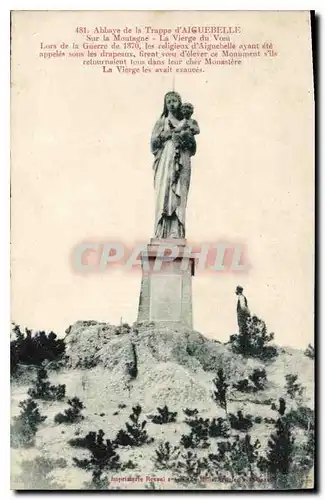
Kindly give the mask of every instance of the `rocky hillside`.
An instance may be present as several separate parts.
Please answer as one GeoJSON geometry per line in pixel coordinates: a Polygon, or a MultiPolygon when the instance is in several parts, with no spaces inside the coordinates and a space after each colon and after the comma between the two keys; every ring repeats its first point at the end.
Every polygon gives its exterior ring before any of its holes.
{"type": "MultiPolygon", "coordinates": [[[[114,478],[124,476],[124,483],[120,478],[118,488],[183,488],[188,489],[207,488],[217,489],[230,487],[228,483],[206,481],[203,485],[196,482],[187,484],[176,482],[169,470],[158,470],[152,459],[159,444],[168,441],[175,446],[180,444],[181,436],[190,433],[190,428],[185,422],[184,409],[197,409],[199,417],[212,419],[225,418],[225,411],[211,398],[215,388],[213,381],[219,369],[223,369],[229,387],[227,392],[228,414],[235,414],[241,410],[244,415],[251,415],[253,424],[249,431],[252,441],[258,439],[260,443],[260,454],[264,455],[277,414],[270,406],[284,396],[287,402],[287,411],[298,406],[296,399],[288,397],[285,386],[287,374],[298,374],[300,383],[304,389],[298,404],[313,409],[313,378],[314,362],[301,351],[290,349],[279,349],[278,357],[266,362],[232,353],[230,346],[206,338],[198,332],[182,329],[178,331],[147,324],[133,328],[89,321],[76,323],[67,329],[66,342],[66,362],[62,367],[48,366],[48,372],[51,384],[66,384],[66,398],[62,401],[47,401],[37,400],[41,414],[48,417],[40,426],[36,435],[35,446],[28,448],[16,448],[12,450],[12,488],[42,487],[37,470],[30,465],[40,456],[51,461],[61,460],[63,466],[53,467],[49,474],[53,489],[82,489],[85,481],[91,480],[91,474],[73,465],[73,457],[83,458],[89,456],[86,450],[71,447],[68,443],[69,439],[102,429],[105,433],[105,438],[114,439],[118,431],[125,426],[133,407],[139,404],[142,409],[140,420],[147,420],[146,429],[153,442],[139,447],[122,447],[117,450],[123,462],[131,459],[135,465],[134,469],[116,473],[108,472],[108,477],[113,485],[114,478]],[[78,423],[57,425],[54,421],[55,415],[67,408],[67,400],[76,396],[85,404],[84,419],[78,423]],[[241,380],[247,379],[255,369],[266,370],[266,380],[264,389],[249,392],[239,391],[233,386],[241,380]],[[176,422],[159,425],[152,423],[147,417],[157,413],[157,408],[167,405],[170,412],[177,412],[176,422]],[[32,468],[34,479],[31,486],[26,471],[32,468]]],[[[19,414],[18,402],[27,398],[27,391],[36,375],[34,369],[25,370],[12,384],[12,416],[19,414]]],[[[210,438],[208,451],[200,448],[191,450],[203,459],[209,453],[217,453],[219,438],[210,438]]],[[[299,428],[296,432],[296,442],[305,438],[299,428]]],[[[239,433],[235,429],[231,429],[231,437],[239,433]]],[[[262,483],[261,488],[266,489],[268,485],[262,483]]]]}

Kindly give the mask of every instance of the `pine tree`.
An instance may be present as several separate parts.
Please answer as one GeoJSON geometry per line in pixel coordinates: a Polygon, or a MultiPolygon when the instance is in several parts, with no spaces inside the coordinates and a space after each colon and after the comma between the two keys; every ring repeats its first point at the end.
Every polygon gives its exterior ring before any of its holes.
{"type": "Polygon", "coordinates": [[[119,455],[115,451],[116,447],[115,443],[108,439],[104,441],[104,431],[99,429],[98,434],[94,433],[89,433],[85,440],[86,450],[87,448],[92,456],[88,459],[79,459],[75,457],[73,459],[76,466],[83,469],[92,471],[93,475],[93,480],[96,480],[100,478],[103,471],[107,469],[112,470],[119,470],[122,466],[119,455]]]}
{"type": "Polygon", "coordinates": [[[230,335],[230,341],[233,351],[242,355],[256,357],[264,360],[274,358],[278,353],[276,347],[267,345],[275,338],[273,333],[268,334],[266,323],[261,319],[256,316],[251,316],[246,319],[245,326],[239,334],[230,335]]]}
{"type": "Polygon", "coordinates": [[[222,368],[217,371],[217,376],[213,381],[214,384],[216,389],[213,393],[213,397],[214,401],[218,404],[225,410],[225,411],[227,415],[227,398],[228,384],[226,383],[226,379],[222,368]]]}
{"type": "Polygon", "coordinates": [[[168,441],[167,442],[161,443],[155,451],[155,455],[154,460],[155,466],[159,469],[172,469],[175,467],[177,458],[178,458],[180,452],[179,447],[172,447],[168,441]]]}
{"type": "Polygon", "coordinates": [[[22,460],[19,465],[20,473],[12,478],[12,482],[15,486],[14,489],[19,490],[56,490],[54,489],[62,490],[64,486],[56,482],[53,478],[52,474],[57,468],[61,469],[67,467],[67,462],[63,459],[54,460],[44,456],[39,455],[32,460],[22,460]]]}
{"type": "Polygon", "coordinates": [[[271,435],[268,444],[266,459],[260,461],[260,468],[267,471],[270,479],[277,488],[285,488],[288,484],[288,477],[293,459],[294,439],[291,432],[290,425],[287,419],[285,418],[286,404],[284,399],[280,397],[278,410],[279,416],[275,425],[276,432],[271,435]]]}
{"type": "Polygon", "coordinates": [[[300,383],[298,381],[298,375],[296,374],[287,374],[285,377],[286,381],[286,385],[285,388],[287,393],[290,397],[292,399],[299,398],[297,399],[301,398],[303,393],[304,389],[300,383]]]}
{"type": "Polygon", "coordinates": [[[149,438],[147,431],[145,429],[146,423],[146,419],[140,423],[139,419],[142,409],[140,405],[138,405],[132,408],[133,412],[129,417],[132,423],[126,422],[126,430],[120,429],[114,441],[120,446],[141,446],[145,444],[153,442],[153,438],[149,438]]]}
{"type": "Polygon", "coordinates": [[[68,400],[68,403],[70,407],[68,409],[64,410],[64,413],[58,413],[55,417],[54,419],[55,423],[74,423],[84,419],[84,417],[81,413],[81,410],[85,408],[85,407],[78,397],[74,397],[74,398],[68,400]]]}
{"type": "Polygon", "coordinates": [[[214,477],[222,481],[230,481],[234,483],[247,483],[247,478],[252,485],[256,478],[254,467],[258,459],[258,450],[260,446],[260,442],[257,439],[253,444],[251,441],[251,436],[247,433],[242,439],[238,434],[230,440],[218,442],[218,454],[209,454],[210,471],[214,477]]]}
{"type": "Polygon", "coordinates": [[[176,467],[174,470],[174,478],[176,482],[186,483],[195,483],[200,482],[200,477],[206,473],[208,467],[208,463],[206,459],[199,459],[196,454],[190,451],[188,451],[181,456],[181,460],[177,462],[176,467]]]}
{"type": "Polygon", "coordinates": [[[176,422],[176,420],[177,412],[170,412],[166,404],[163,408],[161,408],[157,407],[158,413],[158,415],[154,415],[149,417],[147,417],[151,419],[152,423],[159,424],[164,424],[176,422]]]}
{"type": "Polygon", "coordinates": [[[46,360],[51,361],[62,359],[65,352],[65,344],[63,339],[57,339],[57,335],[53,332],[47,333],[43,331],[38,332],[34,332],[26,327],[24,334],[18,325],[14,324],[12,330],[16,338],[10,342],[11,364],[11,372],[14,374],[19,363],[30,364],[40,366],[42,362],[46,360]]]}
{"type": "Polygon", "coordinates": [[[13,418],[13,424],[11,427],[11,447],[18,447],[20,446],[27,447],[33,446],[34,442],[34,437],[40,424],[48,417],[40,415],[38,405],[30,398],[20,402],[18,406],[22,409],[19,415],[13,418]]]}
{"type": "Polygon", "coordinates": [[[66,385],[51,385],[48,379],[48,375],[46,370],[44,367],[40,367],[37,372],[37,378],[34,382],[34,387],[28,390],[28,395],[35,399],[50,400],[60,400],[65,397],[65,393],[66,385]]]}

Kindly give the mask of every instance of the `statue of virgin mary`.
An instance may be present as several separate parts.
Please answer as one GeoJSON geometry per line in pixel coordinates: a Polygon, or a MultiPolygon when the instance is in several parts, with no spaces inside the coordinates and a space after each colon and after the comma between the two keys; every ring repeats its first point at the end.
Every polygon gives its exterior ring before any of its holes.
{"type": "Polygon", "coordinates": [[[186,133],[181,133],[182,123],[184,119],[182,112],[182,103],[181,96],[176,92],[172,91],[167,93],[164,98],[163,112],[154,127],[151,138],[151,150],[155,157],[153,165],[154,175],[155,203],[155,219],[154,228],[155,238],[160,239],[185,238],[185,214],[191,175],[191,158],[196,152],[196,142],[189,126],[186,133]]]}

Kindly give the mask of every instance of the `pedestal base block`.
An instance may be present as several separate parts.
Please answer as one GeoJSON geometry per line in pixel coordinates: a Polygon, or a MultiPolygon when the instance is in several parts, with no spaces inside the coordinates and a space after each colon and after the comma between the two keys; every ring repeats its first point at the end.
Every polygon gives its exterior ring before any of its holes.
{"type": "Polygon", "coordinates": [[[152,240],[147,248],[147,252],[143,252],[141,256],[142,264],[142,276],[138,315],[138,322],[153,322],[175,327],[180,326],[193,327],[192,312],[192,275],[194,275],[194,259],[186,253],[186,240],[156,240],[152,240]]]}

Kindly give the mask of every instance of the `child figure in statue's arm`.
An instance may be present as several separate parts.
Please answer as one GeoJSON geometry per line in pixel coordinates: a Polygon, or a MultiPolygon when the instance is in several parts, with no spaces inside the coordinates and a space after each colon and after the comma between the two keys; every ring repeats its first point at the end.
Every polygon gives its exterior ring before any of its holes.
{"type": "Polygon", "coordinates": [[[190,103],[184,102],[181,107],[181,111],[183,118],[177,127],[173,127],[170,123],[174,140],[176,144],[177,154],[179,151],[179,147],[182,146],[191,151],[191,155],[194,155],[196,151],[196,143],[194,135],[201,133],[199,127],[197,120],[191,118],[194,110],[194,106],[190,103]]]}
{"type": "Polygon", "coordinates": [[[194,106],[190,103],[186,102],[182,104],[181,109],[182,114],[184,118],[183,119],[175,131],[179,131],[181,136],[181,137],[186,135],[186,132],[190,132],[193,135],[199,134],[200,132],[199,126],[196,120],[191,118],[194,111],[194,106]]]}
{"type": "Polygon", "coordinates": [[[192,157],[196,152],[196,141],[194,135],[199,134],[200,132],[199,126],[196,120],[191,118],[194,110],[194,106],[190,103],[186,102],[181,105],[181,111],[183,118],[179,123],[177,127],[173,126],[169,120],[169,126],[171,130],[172,134],[172,138],[175,144],[175,167],[173,179],[173,182],[177,182],[179,177],[180,167],[179,161],[180,157],[180,148],[188,149],[192,157]]]}

